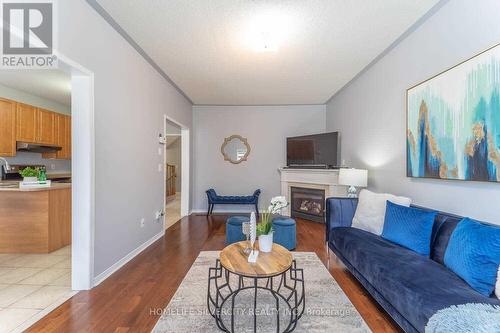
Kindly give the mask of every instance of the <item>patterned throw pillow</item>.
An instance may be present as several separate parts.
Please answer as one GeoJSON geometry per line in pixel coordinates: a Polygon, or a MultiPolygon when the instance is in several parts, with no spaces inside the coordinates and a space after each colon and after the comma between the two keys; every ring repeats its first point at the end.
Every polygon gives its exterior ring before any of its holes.
{"type": "Polygon", "coordinates": [[[445,265],[463,279],[474,289],[485,296],[490,297],[494,291],[500,262],[500,227],[492,225],[484,224],[469,218],[464,218],[457,226],[451,236],[445,254],[444,261],[445,265]]]}
{"type": "Polygon", "coordinates": [[[388,201],[387,206],[383,231],[382,236],[383,238],[412,250],[423,256],[429,257],[430,253],[430,246],[433,226],[437,212],[410,207],[401,206],[388,201]]]}

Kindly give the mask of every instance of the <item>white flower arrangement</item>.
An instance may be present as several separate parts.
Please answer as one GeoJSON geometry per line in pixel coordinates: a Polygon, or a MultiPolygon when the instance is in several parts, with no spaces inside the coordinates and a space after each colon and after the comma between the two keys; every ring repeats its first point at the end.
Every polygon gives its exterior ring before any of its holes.
{"type": "Polygon", "coordinates": [[[282,209],[287,207],[288,205],[289,204],[284,196],[276,196],[271,199],[271,203],[268,209],[272,214],[276,214],[281,213],[281,211],[282,209]]]}
{"type": "Polygon", "coordinates": [[[287,207],[289,204],[284,196],[277,196],[272,198],[269,206],[267,210],[262,213],[261,222],[257,227],[257,233],[260,237],[260,235],[265,235],[269,234],[273,231],[272,228],[272,214],[281,214],[282,209],[287,207]]]}

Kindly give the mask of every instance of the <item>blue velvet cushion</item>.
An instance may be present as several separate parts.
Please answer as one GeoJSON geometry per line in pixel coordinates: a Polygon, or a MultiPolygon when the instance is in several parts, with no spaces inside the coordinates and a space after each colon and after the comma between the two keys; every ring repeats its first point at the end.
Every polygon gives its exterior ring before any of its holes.
{"type": "Polygon", "coordinates": [[[387,205],[382,236],[385,239],[405,247],[427,257],[430,255],[431,239],[434,222],[437,212],[430,211],[417,208],[398,205],[387,200],[387,205]]]}
{"type": "Polygon", "coordinates": [[[485,296],[491,296],[494,290],[496,281],[498,268],[500,264],[500,227],[491,225],[483,224],[477,221],[465,217],[453,231],[446,250],[444,260],[445,265],[462,278],[474,289],[485,296]]]}

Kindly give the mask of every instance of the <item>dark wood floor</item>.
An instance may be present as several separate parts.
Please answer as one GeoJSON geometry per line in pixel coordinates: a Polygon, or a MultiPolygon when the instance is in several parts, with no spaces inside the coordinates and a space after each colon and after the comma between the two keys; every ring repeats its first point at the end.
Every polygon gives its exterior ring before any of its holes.
{"type": "MultiPolygon", "coordinates": [[[[219,250],[224,247],[225,233],[224,223],[227,217],[223,215],[215,215],[207,219],[205,216],[193,215],[183,219],[168,229],[164,237],[156,242],[98,286],[90,291],[80,292],[60,306],[30,328],[27,332],[149,332],[159,318],[153,310],[165,308],[201,250],[219,250]]],[[[374,332],[399,332],[400,330],[372,299],[354,278],[332,255],[329,270],[351,301],[374,332]]],[[[326,266],[327,258],[324,242],[324,225],[302,220],[297,220],[297,251],[315,251],[326,266]]]]}

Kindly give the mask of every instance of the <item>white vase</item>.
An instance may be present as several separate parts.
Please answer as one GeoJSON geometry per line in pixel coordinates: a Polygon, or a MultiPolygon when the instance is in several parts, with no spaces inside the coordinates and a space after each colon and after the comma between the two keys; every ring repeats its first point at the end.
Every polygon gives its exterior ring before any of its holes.
{"type": "Polygon", "coordinates": [[[24,177],[23,180],[23,182],[28,183],[33,183],[38,181],[38,178],[36,177],[24,177]]]}
{"type": "Polygon", "coordinates": [[[272,251],[273,239],[273,233],[271,232],[270,234],[264,235],[259,236],[259,250],[262,252],[270,252],[272,251]]]}

